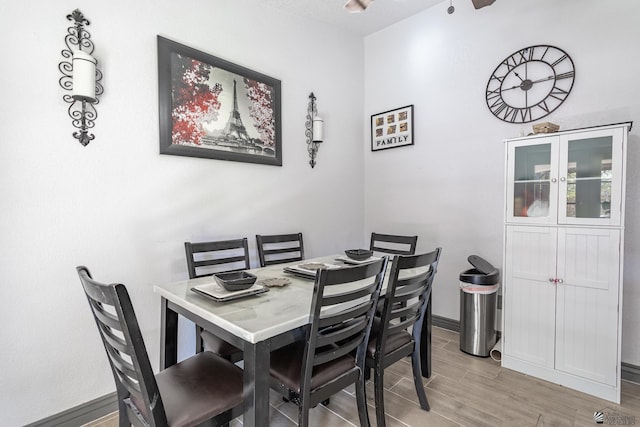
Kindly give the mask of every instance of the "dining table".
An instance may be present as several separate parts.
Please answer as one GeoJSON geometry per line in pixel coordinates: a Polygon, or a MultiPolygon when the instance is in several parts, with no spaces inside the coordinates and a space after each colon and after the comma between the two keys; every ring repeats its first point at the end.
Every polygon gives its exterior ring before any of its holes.
{"type": "MultiPolygon", "coordinates": [[[[211,285],[216,279],[212,276],[155,285],[153,291],[161,297],[161,339],[160,368],[164,369],[178,362],[178,315],[183,316],[203,328],[243,350],[243,381],[244,391],[243,426],[269,426],[270,352],[295,341],[305,339],[310,322],[310,314],[314,285],[314,279],[283,271],[304,263],[324,263],[331,267],[342,268],[350,265],[344,256],[332,255],[307,260],[246,270],[257,277],[256,285],[278,278],[288,278],[288,285],[280,287],[269,287],[267,292],[223,302],[210,298],[191,289],[211,285]]],[[[429,377],[431,372],[431,299],[428,305],[421,338],[422,377],[429,377]]],[[[382,295],[386,288],[391,264],[390,262],[383,284],[382,295]]]]}

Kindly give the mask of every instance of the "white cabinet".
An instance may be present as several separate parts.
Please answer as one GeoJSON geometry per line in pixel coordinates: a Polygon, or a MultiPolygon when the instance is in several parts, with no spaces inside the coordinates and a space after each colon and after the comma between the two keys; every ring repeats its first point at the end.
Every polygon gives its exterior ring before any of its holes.
{"type": "Polygon", "coordinates": [[[624,196],[626,149],[626,137],[630,123],[510,140],[506,141],[506,181],[504,279],[503,366],[529,374],[616,402],[620,400],[620,360],[623,232],[624,228],[624,196]]]}

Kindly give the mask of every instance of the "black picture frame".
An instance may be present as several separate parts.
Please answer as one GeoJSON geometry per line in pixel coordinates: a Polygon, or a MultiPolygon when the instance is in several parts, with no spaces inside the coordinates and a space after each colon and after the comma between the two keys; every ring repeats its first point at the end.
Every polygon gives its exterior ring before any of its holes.
{"type": "Polygon", "coordinates": [[[377,151],[405,146],[414,145],[413,119],[414,115],[414,105],[406,106],[376,114],[371,116],[371,151],[377,151]]]}
{"type": "Polygon", "coordinates": [[[165,154],[282,166],[281,119],[281,81],[171,40],[158,36],[158,60],[160,153],[165,154]]]}

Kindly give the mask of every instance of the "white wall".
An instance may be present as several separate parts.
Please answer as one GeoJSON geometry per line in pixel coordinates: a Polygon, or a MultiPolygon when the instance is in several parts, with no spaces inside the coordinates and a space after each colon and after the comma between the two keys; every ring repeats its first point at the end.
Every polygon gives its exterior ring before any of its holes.
{"type": "Polygon", "coordinates": [[[157,366],[159,351],[159,298],[153,292],[153,284],[187,278],[183,242],[249,236],[254,266],[257,262],[254,234],[303,231],[308,257],[337,252],[361,243],[363,226],[363,172],[361,119],[363,107],[363,39],[309,20],[288,16],[250,0],[114,1],[4,1],[0,7],[0,50],[4,57],[0,73],[3,100],[0,104],[0,237],[0,274],[1,382],[0,425],[13,427],[39,420],[115,390],[104,352],[74,267],[85,263],[99,280],[124,282],[129,288],[153,365],[157,366]],[[157,34],[282,80],[283,167],[158,155],[157,34]],[[84,148],[71,135],[73,130],[60,86],[58,66],[69,22],[65,16],[78,7],[91,22],[89,28],[103,74],[104,93],[97,108],[96,139],[84,148]],[[309,166],[303,129],[309,92],[316,93],[319,111],[325,119],[325,138],[314,170],[309,166]]]}
{"type": "Polygon", "coordinates": [[[626,226],[623,329],[623,362],[640,365],[640,266],[637,262],[640,249],[640,229],[637,219],[640,202],[640,187],[637,170],[640,163],[640,86],[637,81],[640,69],[637,44],[640,39],[640,2],[629,0],[529,0],[507,1],[501,0],[481,10],[474,10],[470,1],[455,1],[456,12],[451,16],[445,12],[450,2],[444,2],[420,14],[365,38],[365,141],[365,234],[374,231],[419,234],[418,249],[426,251],[438,246],[443,246],[442,259],[434,289],[434,314],[454,319],[459,319],[458,274],[469,266],[466,259],[469,254],[479,254],[498,267],[502,264],[504,173],[503,139],[532,132],[530,125],[507,124],[494,117],[485,105],[485,91],[488,79],[500,61],[521,48],[537,44],[550,44],[564,49],[573,59],[576,69],[576,80],[571,94],[561,107],[541,121],[550,121],[568,129],[635,120],[636,124],[630,135],[626,226]],[[415,105],[415,145],[370,153],[369,115],[410,104],[415,105]]]}

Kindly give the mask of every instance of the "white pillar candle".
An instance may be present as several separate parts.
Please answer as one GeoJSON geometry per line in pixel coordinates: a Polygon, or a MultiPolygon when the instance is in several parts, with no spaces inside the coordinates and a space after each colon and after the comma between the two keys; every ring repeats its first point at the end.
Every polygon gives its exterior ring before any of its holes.
{"type": "Polygon", "coordinates": [[[313,120],[313,142],[322,142],[323,140],[323,119],[318,117],[314,117],[313,120]]]}
{"type": "Polygon", "coordinates": [[[73,82],[72,95],[74,99],[81,100],[85,100],[89,102],[96,102],[95,94],[96,90],[95,85],[95,71],[97,60],[85,52],[81,51],[74,51],[72,60],[73,70],[73,82]]]}

